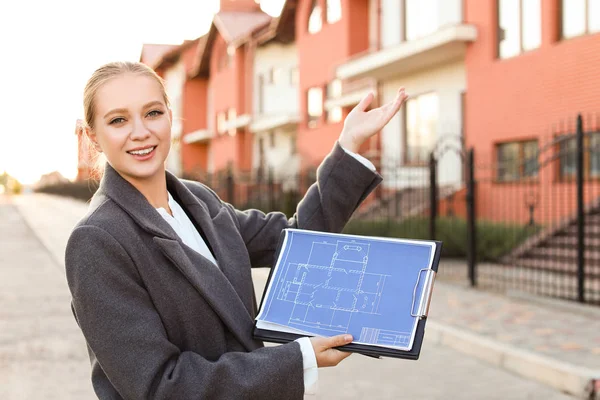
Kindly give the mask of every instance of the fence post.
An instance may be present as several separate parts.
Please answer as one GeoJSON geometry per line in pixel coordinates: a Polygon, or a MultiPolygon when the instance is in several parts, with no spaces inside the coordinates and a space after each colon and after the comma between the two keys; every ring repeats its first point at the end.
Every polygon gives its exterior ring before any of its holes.
{"type": "Polygon", "coordinates": [[[476,265],[476,225],[475,220],[476,216],[475,201],[476,200],[475,189],[476,182],[474,176],[474,150],[472,147],[467,153],[467,192],[466,196],[467,216],[467,256],[468,272],[471,286],[477,286],[476,265]]]}
{"type": "Polygon", "coordinates": [[[585,250],[584,241],[585,236],[584,233],[585,224],[584,201],[584,137],[582,117],[580,113],[577,118],[576,143],[577,150],[576,157],[577,213],[577,275],[578,301],[582,303],[585,301],[585,290],[584,292],[585,279],[584,262],[585,264],[584,254],[585,250]]]}
{"type": "Polygon", "coordinates": [[[231,165],[227,170],[226,180],[226,184],[227,202],[235,206],[236,204],[234,197],[235,193],[234,180],[233,171],[231,167],[231,165]]]}
{"type": "Polygon", "coordinates": [[[436,161],[433,151],[430,155],[429,165],[430,177],[430,185],[429,189],[430,195],[430,215],[429,238],[434,241],[436,237],[436,221],[438,214],[437,172],[436,169],[436,161]]]}
{"type": "Polygon", "coordinates": [[[268,172],[268,192],[269,190],[268,197],[268,211],[273,211],[276,209],[275,200],[275,191],[274,174],[273,167],[269,167],[268,172]]]}

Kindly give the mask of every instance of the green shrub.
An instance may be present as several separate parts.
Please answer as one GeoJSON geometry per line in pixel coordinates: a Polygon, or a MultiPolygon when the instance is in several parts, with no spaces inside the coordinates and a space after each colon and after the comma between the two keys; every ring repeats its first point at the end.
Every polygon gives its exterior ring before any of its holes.
{"type": "MultiPolygon", "coordinates": [[[[476,234],[477,260],[482,261],[493,261],[509,252],[529,236],[538,232],[541,227],[478,221],[476,228],[476,234]]],[[[344,229],[344,233],[361,235],[413,239],[430,239],[429,224],[429,217],[413,217],[400,222],[389,220],[351,220],[344,229]]],[[[436,220],[436,240],[443,241],[442,256],[447,257],[465,258],[467,254],[467,225],[464,219],[443,217],[436,220]]]]}

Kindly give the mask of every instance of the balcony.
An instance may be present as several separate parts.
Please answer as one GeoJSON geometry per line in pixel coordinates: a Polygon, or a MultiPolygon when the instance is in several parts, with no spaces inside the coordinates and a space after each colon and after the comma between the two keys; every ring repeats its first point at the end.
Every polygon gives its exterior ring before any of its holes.
{"type": "Polygon", "coordinates": [[[300,116],[296,113],[278,113],[276,114],[265,114],[257,116],[251,124],[250,127],[250,131],[254,133],[272,130],[275,129],[280,129],[292,127],[298,124],[301,120],[300,116]]]}
{"type": "Polygon", "coordinates": [[[477,36],[477,30],[475,26],[466,24],[458,24],[443,27],[431,34],[421,38],[404,42],[396,46],[369,53],[350,60],[337,67],[336,74],[339,79],[356,79],[366,77],[371,77],[377,79],[385,79],[406,74],[429,67],[464,58],[467,44],[476,40],[477,36]]]}
{"type": "Polygon", "coordinates": [[[212,132],[207,129],[200,129],[187,134],[183,135],[183,142],[187,144],[200,143],[210,140],[213,136],[212,132]]]}
{"type": "Polygon", "coordinates": [[[231,119],[224,121],[222,125],[219,129],[219,133],[222,134],[228,132],[234,132],[239,129],[246,127],[251,123],[251,116],[248,114],[243,114],[231,119]]]}
{"type": "Polygon", "coordinates": [[[325,111],[329,111],[338,107],[352,107],[359,103],[370,91],[376,96],[377,94],[377,80],[370,78],[364,78],[345,80],[341,82],[341,93],[333,94],[327,98],[324,104],[325,111]]]}

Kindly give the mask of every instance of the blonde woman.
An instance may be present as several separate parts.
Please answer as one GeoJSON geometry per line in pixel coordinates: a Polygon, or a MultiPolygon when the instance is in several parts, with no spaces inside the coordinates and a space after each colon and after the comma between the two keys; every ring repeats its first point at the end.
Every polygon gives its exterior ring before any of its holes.
{"type": "Polygon", "coordinates": [[[170,150],[172,116],[163,82],[151,68],[139,63],[120,62],[104,65],[94,72],[85,87],[84,100],[86,132],[94,147],[105,155],[107,161],[99,188],[92,200],[87,214],[72,231],[66,250],[66,274],[72,296],[72,310],[87,342],[92,368],[92,383],[97,397],[104,399],[301,399],[306,389],[317,381],[317,367],[334,366],[350,354],[334,349],[353,340],[343,335],[328,338],[303,338],[285,345],[266,347],[251,337],[256,308],[250,268],[270,266],[280,233],[286,227],[339,232],[360,203],[382,180],[370,162],[356,154],[361,144],[380,130],[397,112],[407,97],[402,89],[393,102],[367,112],[373,94],[363,99],[346,118],[339,140],[319,167],[317,181],[308,191],[291,220],[276,212],[265,214],[256,210],[239,211],[219,199],[213,191],[201,183],[181,180],[165,170],[165,161],[170,150]]]}

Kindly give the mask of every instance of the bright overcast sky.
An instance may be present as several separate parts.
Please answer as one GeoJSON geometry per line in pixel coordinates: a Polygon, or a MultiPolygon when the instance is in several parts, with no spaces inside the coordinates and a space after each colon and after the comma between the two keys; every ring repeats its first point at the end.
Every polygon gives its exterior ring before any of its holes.
{"type": "MultiPolygon", "coordinates": [[[[180,43],[185,39],[193,39],[207,32],[213,15],[218,9],[219,0],[172,0],[168,1],[144,0],[53,0],[8,0],[3,3],[0,15],[0,31],[2,58],[0,65],[0,108],[4,116],[0,126],[0,173],[6,171],[24,183],[33,183],[43,174],[57,170],[70,179],[76,176],[77,146],[74,130],[76,119],[82,117],[82,91],[88,77],[100,64],[117,60],[139,60],[142,43],[180,43]]],[[[260,5],[266,13],[278,15],[284,0],[263,0],[260,5]]]]}

